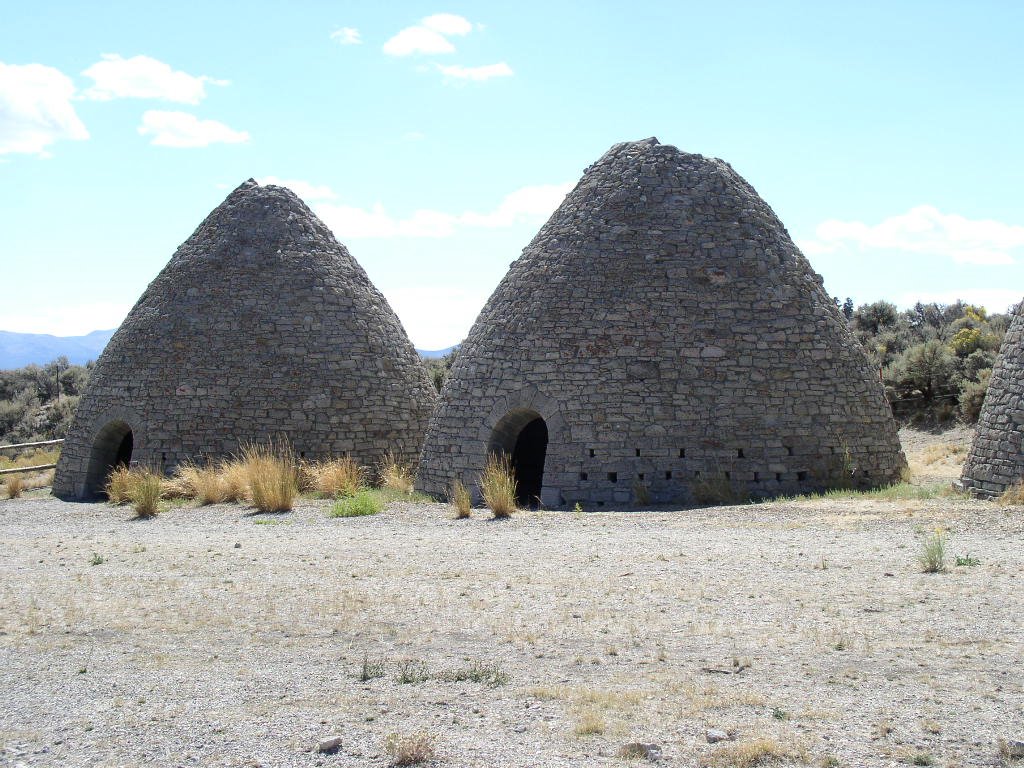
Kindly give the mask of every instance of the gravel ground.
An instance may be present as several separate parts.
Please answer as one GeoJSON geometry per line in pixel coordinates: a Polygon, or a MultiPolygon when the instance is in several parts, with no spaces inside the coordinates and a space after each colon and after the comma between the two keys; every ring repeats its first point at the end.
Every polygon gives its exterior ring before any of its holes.
{"type": "MultiPolygon", "coordinates": [[[[172,509],[149,521],[132,520],[125,509],[36,498],[0,501],[0,764],[15,766],[385,766],[387,737],[425,733],[433,742],[438,766],[628,765],[615,752],[628,741],[658,744],[664,765],[755,765],[747,757],[777,751],[777,764],[855,766],[999,764],[998,739],[1024,739],[1024,628],[1021,624],[1024,509],[954,498],[920,500],[808,499],[702,510],[523,513],[508,521],[453,520],[443,504],[394,504],[374,518],[331,519],[323,501],[303,501],[293,513],[268,517],[234,505],[172,509]],[[917,562],[922,540],[939,526],[949,528],[949,557],[969,554],[981,563],[924,575],[917,562]],[[316,743],[329,736],[342,737],[337,754],[317,754],[316,743]],[[710,745],[708,728],[726,731],[730,739],[710,745]]],[[[941,479],[943,458],[924,465],[917,454],[950,436],[904,435],[910,458],[941,479]]]]}

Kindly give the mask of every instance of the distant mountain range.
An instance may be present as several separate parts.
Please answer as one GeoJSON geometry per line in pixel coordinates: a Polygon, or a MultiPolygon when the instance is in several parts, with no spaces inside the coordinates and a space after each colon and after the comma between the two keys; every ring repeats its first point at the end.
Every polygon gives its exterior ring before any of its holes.
{"type": "Polygon", "coordinates": [[[63,356],[67,357],[70,363],[82,365],[89,361],[97,359],[116,329],[94,331],[83,336],[74,336],[64,337],[45,334],[20,333],[0,331],[0,369],[4,370],[18,368],[31,364],[43,365],[63,356]]]}
{"type": "MultiPolygon", "coordinates": [[[[116,329],[94,331],[86,335],[64,337],[45,334],[20,333],[0,331],[0,370],[20,368],[30,364],[44,365],[62,356],[66,356],[70,363],[82,365],[89,361],[97,359],[116,329]]],[[[416,350],[422,357],[431,359],[442,357],[450,352],[454,346],[439,350],[416,350]]]]}

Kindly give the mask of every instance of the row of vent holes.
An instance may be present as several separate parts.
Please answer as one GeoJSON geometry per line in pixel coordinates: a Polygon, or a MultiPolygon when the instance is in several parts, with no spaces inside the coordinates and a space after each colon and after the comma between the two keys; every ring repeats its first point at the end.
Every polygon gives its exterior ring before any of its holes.
{"type": "MultiPolygon", "coordinates": [[[[743,448],[737,448],[737,458],[745,458],[743,448]]],[[[793,456],[793,448],[789,446],[784,446],[788,456],[793,456]]],[[[589,456],[593,459],[596,455],[596,449],[589,449],[589,456]]],[[[679,449],[678,456],[680,458],[685,458],[685,449],[679,449]]],[[[635,448],[635,457],[641,457],[641,448],[635,448]]],[[[830,451],[834,454],[835,450],[833,446],[830,451]]]]}
{"type": "MultiPolygon", "coordinates": [[[[617,472],[609,472],[607,478],[610,483],[618,483],[617,472]]],[[[797,482],[804,482],[807,478],[807,474],[804,470],[797,473],[797,482]]],[[[581,481],[587,481],[589,476],[587,472],[581,472],[579,476],[581,481]]],[[[754,472],[753,482],[760,482],[761,478],[759,472],[754,472]]],[[[671,471],[665,471],[665,480],[671,480],[673,476],[671,471]]],[[[782,473],[775,473],[775,480],[780,483],[782,479],[782,473]]],[[[694,478],[698,480],[701,476],[701,470],[694,471],[694,478]]],[[[639,481],[643,481],[645,477],[644,473],[639,473],[637,477],[639,481]]],[[[727,480],[731,479],[731,473],[727,470],[724,474],[727,480]]],[[[866,470],[864,475],[867,476],[866,470]]]]}

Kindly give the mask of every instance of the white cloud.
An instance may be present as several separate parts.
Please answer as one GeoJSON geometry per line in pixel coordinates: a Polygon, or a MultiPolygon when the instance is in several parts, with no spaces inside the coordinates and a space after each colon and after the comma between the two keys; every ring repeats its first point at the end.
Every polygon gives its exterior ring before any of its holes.
{"type": "Polygon", "coordinates": [[[357,28],[347,27],[343,27],[333,31],[330,35],[330,39],[335,40],[342,45],[356,45],[362,43],[360,33],[357,28]]]}
{"type": "Polygon", "coordinates": [[[495,209],[482,213],[470,211],[454,214],[426,209],[415,211],[409,218],[399,219],[387,213],[379,202],[368,210],[356,207],[327,203],[316,206],[316,212],[328,225],[340,240],[366,238],[442,238],[452,236],[461,228],[501,228],[524,222],[545,220],[557,207],[574,184],[568,183],[556,185],[542,185],[525,187],[508,194],[495,209]]]}
{"type": "Polygon", "coordinates": [[[89,138],[88,132],[76,113],[71,102],[75,92],[73,81],[57,69],[39,64],[9,65],[0,62],[0,155],[8,153],[24,153],[48,156],[47,146],[60,140],[84,140],[89,138]]]}
{"type": "Polygon", "coordinates": [[[229,81],[219,80],[206,76],[193,76],[181,71],[174,70],[167,64],[147,56],[139,55],[126,59],[117,54],[103,54],[101,60],[83,71],[83,75],[92,79],[95,83],[82,94],[86,98],[103,101],[121,98],[155,99],[179,103],[198,104],[206,95],[205,87],[207,83],[220,86],[229,85],[229,81]]]}
{"type": "Polygon", "coordinates": [[[336,193],[327,185],[316,185],[302,180],[284,179],[274,176],[265,176],[255,179],[261,185],[274,185],[286,187],[307,202],[333,199],[337,197],[336,193]]]}
{"type": "Polygon", "coordinates": [[[417,54],[445,54],[454,52],[456,47],[446,38],[454,36],[464,36],[472,30],[472,24],[463,17],[452,14],[435,14],[422,19],[418,25],[405,28],[384,43],[383,50],[385,54],[402,57],[417,54]]]}
{"type": "Polygon", "coordinates": [[[1015,261],[1011,251],[1024,247],[1024,227],[991,220],[973,220],[954,214],[944,214],[932,206],[922,205],[913,208],[906,213],[890,217],[875,225],[870,225],[857,221],[826,220],[816,228],[816,240],[801,241],[799,245],[805,253],[813,255],[839,252],[853,246],[861,250],[897,251],[950,258],[955,262],[985,265],[1011,264],[1015,261]]]}
{"type": "Polygon", "coordinates": [[[201,120],[191,114],[182,112],[149,110],[143,114],[142,123],[138,129],[139,134],[152,136],[151,145],[184,148],[203,147],[216,143],[243,143],[248,141],[250,137],[246,131],[236,131],[222,123],[212,120],[201,120]]]}
{"type": "Polygon", "coordinates": [[[18,333],[37,333],[61,336],[74,336],[83,335],[96,330],[104,330],[118,327],[132,307],[132,303],[116,302],[91,302],[93,303],[37,305],[30,311],[15,312],[8,314],[0,313],[0,329],[18,333]]]}
{"type": "Polygon", "coordinates": [[[390,290],[385,292],[388,302],[402,322],[416,348],[427,350],[438,350],[459,343],[466,337],[473,323],[489,296],[488,289],[465,289],[448,285],[424,285],[390,290]]]}
{"type": "Polygon", "coordinates": [[[484,81],[496,77],[506,77],[511,76],[515,73],[505,61],[496,64],[473,67],[465,67],[458,65],[438,65],[438,69],[447,77],[463,80],[484,81]]]}
{"type": "Polygon", "coordinates": [[[383,52],[388,55],[402,57],[411,55],[415,53],[432,54],[454,53],[455,48],[444,36],[437,32],[423,27],[409,27],[401,31],[384,43],[383,52]]]}
{"type": "Polygon", "coordinates": [[[442,13],[429,16],[425,18],[421,21],[421,26],[439,33],[446,36],[464,36],[468,34],[472,31],[472,25],[468,20],[461,16],[453,14],[442,13]]]}

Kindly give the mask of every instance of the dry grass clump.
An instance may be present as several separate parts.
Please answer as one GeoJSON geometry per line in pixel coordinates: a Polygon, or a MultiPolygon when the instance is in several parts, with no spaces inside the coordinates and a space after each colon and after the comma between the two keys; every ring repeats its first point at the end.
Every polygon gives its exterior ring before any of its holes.
{"type": "Polygon", "coordinates": [[[392,733],[387,736],[385,742],[385,749],[392,759],[391,766],[410,766],[423,764],[434,759],[436,755],[434,747],[434,736],[427,732],[422,731],[409,734],[392,733]]]}
{"type": "Polygon", "coordinates": [[[1004,506],[1011,506],[1024,505],[1024,479],[1008,487],[1005,492],[997,498],[997,504],[1004,506]]]}
{"type": "Polygon", "coordinates": [[[412,495],[414,488],[414,476],[409,466],[401,461],[392,453],[387,452],[381,461],[377,469],[377,475],[381,488],[406,496],[412,495]]]}
{"type": "Polygon", "coordinates": [[[492,510],[494,519],[501,519],[508,518],[517,510],[516,505],[517,484],[508,457],[491,454],[488,458],[485,468],[479,479],[480,490],[485,503],[492,510]]]}
{"type": "Polygon", "coordinates": [[[573,731],[576,736],[583,736],[600,734],[604,733],[607,726],[605,720],[598,712],[591,710],[584,710],[577,719],[573,731]]]}
{"type": "Polygon", "coordinates": [[[290,449],[283,445],[250,443],[242,449],[242,463],[246,466],[247,484],[251,503],[261,512],[283,512],[292,510],[299,489],[298,476],[290,449]]]}
{"type": "Polygon", "coordinates": [[[26,484],[23,478],[16,475],[8,478],[5,483],[5,491],[8,499],[13,499],[20,498],[26,488],[26,484]]]}
{"type": "Polygon", "coordinates": [[[471,515],[472,502],[470,492],[460,480],[456,479],[452,484],[449,491],[449,503],[455,510],[455,519],[461,519],[469,518],[471,515]]]}
{"type": "Polygon", "coordinates": [[[128,470],[124,473],[123,479],[118,481],[124,483],[126,500],[132,504],[139,518],[150,518],[156,516],[159,511],[159,505],[164,489],[164,478],[160,473],[148,467],[136,467],[128,470]]]}
{"type": "Polygon", "coordinates": [[[364,484],[364,474],[362,470],[351,457],[343,457],[313,462],[304,465],[302,470],[306,487],[329,497],[339,498],[355,495],[364,484]]]}
{"type": "Polygon", "coordinates": [[[195,499],[202,505],[219,504],[225,500],[225,482],[220,467],[211,466],[201,467],[191,464],[186,464],[179,468],[177,480],[184,497],[195,499]]]}
{"type": "Polygon", "coordinates": [[[222,461],[216,469],[221,480],[221,490],[224,502],[237,502],[246,500],[249,494],[248,481],[248,471],[246,465],[238,459],[222,461]]]}
{"type": "Polygon", "coordinates": [[[130,471],[127,466],[121,465],[114,468],[108,476],[104,489],[110,503],[116,505],[127,504],[130,500],[129,491],[130,471]]]}
{"type": "Polygon", "coordinates": [[[967,447],[962,444],[957,444],[946,442],[928,446],[921,452],[919,459],[922,464],[927,465],[931,465],[947,458],[956,458],[966,453],[967,447]]]}
{"type": "Polygon", "coordinates": [[[733,486],[731,481],[722,474],[706,478],[693,484],[692,491],[694,501],[700,506],[729,505],[742,503],[747,500],[745,494],[738,492],[733,486]]]}
{"type": "Polygon", "coordinates": [[[750,768],[787,762],[807,762],[809,758],[806,748],[796,745],[784,744],[773,738],[759,737],[718,747],[706,760],[703,765],[718,766],[728,766],[732,768],[750,768]]]}

